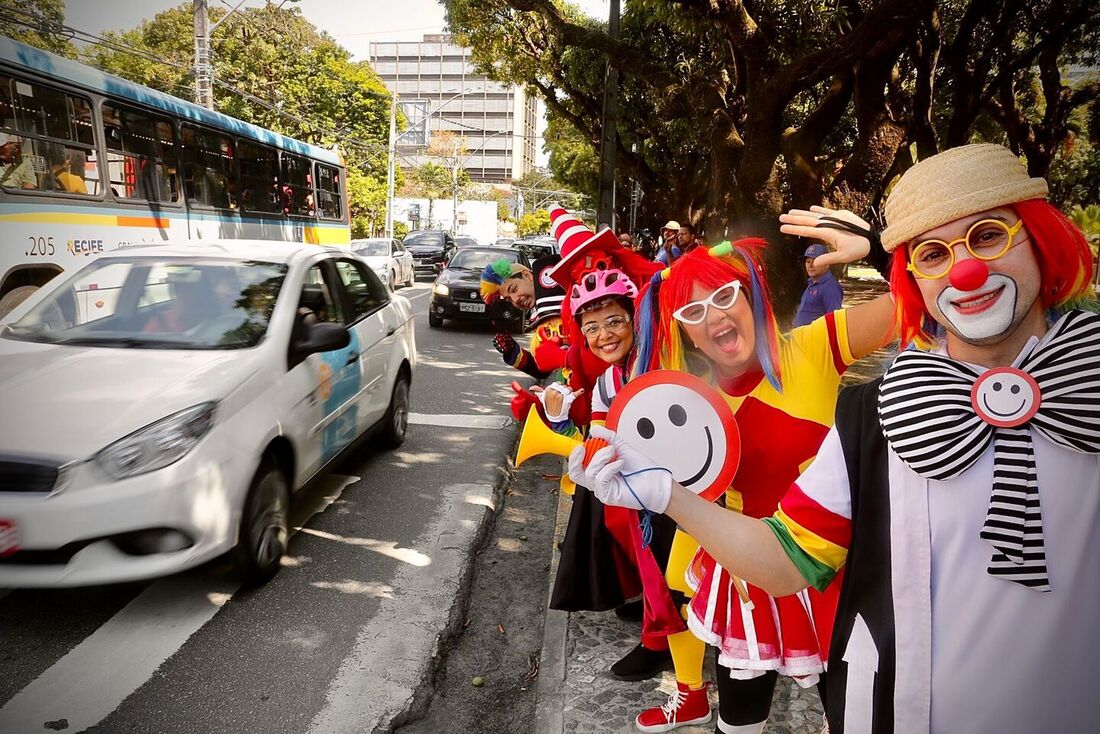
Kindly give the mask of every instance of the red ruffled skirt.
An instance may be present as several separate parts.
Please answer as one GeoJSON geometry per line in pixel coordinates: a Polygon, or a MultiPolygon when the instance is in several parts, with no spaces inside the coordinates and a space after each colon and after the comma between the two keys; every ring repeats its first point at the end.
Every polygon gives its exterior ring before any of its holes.
{"type": "Polygon", "coordinates": [[[687,570],[686,579],[695,593],[689,605],[688,626],[696,636],[719,650],[719,661],[730,669],[732,678],[750,679],[772,670],[793,678],[802,687],[814,686],[827,666],[829,643],[838,602],[842,570],[823,593],[810,587],[794,595],[775,598],[761,589],[743,582],[749,597],[749,604],[742,601],[729,573],[701,548],[687,570]]]}

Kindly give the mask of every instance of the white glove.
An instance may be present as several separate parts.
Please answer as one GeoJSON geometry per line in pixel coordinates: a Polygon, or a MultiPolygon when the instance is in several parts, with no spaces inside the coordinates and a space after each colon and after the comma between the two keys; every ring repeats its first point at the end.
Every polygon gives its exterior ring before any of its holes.
{"type": "Polygon", "coordinates": [[[569,419],[570,408],[576,398],[584,390],[578,390],[575,394],[565,383],[553,382],[543,390],[532,389],[533,393],[537,395],[542,404],[547,419],[553,423],[560,423],[569,419]],[[560,408],[555,412],[549,403],[558,403],[557,399],[548,399],[552,393],[556,393],[560,398],[560,408]]]}
{"type": "Polygon", "coordinates": [[[570,454],[568,464],[570,478],[579,485],[589,488],[603,504],[662,513],[667,509],[672,491],[672,475],[667,469],[655,466],[649,459],[635,450],[613,432],[601,426],[593,426],[589,436],[606,440],[610,445],[595,452],[588,465],[584,465],[584,445],[579,446],[570,454]]]}

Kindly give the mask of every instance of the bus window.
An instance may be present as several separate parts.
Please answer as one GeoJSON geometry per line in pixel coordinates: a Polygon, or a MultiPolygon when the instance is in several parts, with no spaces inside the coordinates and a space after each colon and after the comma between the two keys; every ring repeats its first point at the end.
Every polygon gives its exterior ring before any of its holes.
{"type": "Polygon", "coordinates": [[[236,174],[234,168],[235,148],[231,137],[185,124],[180,127],[180,141],[184,186],[189,205],[233,209],[238,206],[236,174]]]}
{"type": "Polygon", "coordinates": [[[43,190],[64,194],[99,194],[99,176],[92,125],[91,104],[87,99],[0,74],[0,185],[7,189],[43,190]]]}
{"type": "Polygon", "coordinates": [[[263,212],[281,213],[283,211],[282,194],[279,184],[279,163],[277,151],[273,148],[241,139],[238,146],[238,158],[240,169],[240,205],[242,209],[263,212]]]}
{"type": "Polygon", "coordinates": [[[340,169],[318,163],[316,166],[317,170],[317,192],[318,198],[317,202],[321,217],[331,219],[343,219],[343,213],[342,198],[340,188],[340,169]]]}
{"type": "Polygon", "coordinates": [[[281,157],[283,167],[282,188],[284,212],[291,215],[314,217],[315,213],[314,199],[310,161],[302,157],[283,152],[281,157]]]}
{"type": "Polygon", "coordinates": [[[111,190],[117,198],[143,200],[158,202],[179,202],[180,196],[175,137],[173,126],[169,119],[113,103],[103,103],[102,110],[107,146],[107,161],[111,190]]]}

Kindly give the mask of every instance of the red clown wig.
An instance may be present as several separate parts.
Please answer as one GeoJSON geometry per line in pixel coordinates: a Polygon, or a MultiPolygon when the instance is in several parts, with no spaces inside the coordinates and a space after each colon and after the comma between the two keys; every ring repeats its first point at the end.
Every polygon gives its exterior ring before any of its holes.
{"type": "Polygon", "coordinates": [[[684,346],[685,335],[672,314],[693,299],[693,292],[696,284],[708,289],[716,289],[735,280],[741,282],[744,295],[750,298],[756,337],[756,355],[763,372],[776,389],[780,389],[779,333],[773,311],[765,273],[762,263],[762,253],[768,242],[757,238],[749,238],[708,248],[699,247],[678,259],[673,266],[660,273],[641,298],[637,321],[639,332],[638,356],[635,366],[635,374],[659,368],[687,370],[687,353],[684,346]]]}
{"type": "MultiPolygon", "coordinates": [[[[1090,298],[1093,272],[1093,258],[1084,235],[1066,216],[1045,200],[1033,199],[1014,203],[1012,207],[1023,222],[1034,248],[1040,272],[1040,297],[1045,309],[1064,310],[1090,298]]],[[[896,318],[902,346],[912,343],[922,347],[932,345],[937,326],[927,310],[915,277],[907,270],[909,243],[898,247],[894,252],[890,272],[890,287],[896,302],[896,318]]]]}

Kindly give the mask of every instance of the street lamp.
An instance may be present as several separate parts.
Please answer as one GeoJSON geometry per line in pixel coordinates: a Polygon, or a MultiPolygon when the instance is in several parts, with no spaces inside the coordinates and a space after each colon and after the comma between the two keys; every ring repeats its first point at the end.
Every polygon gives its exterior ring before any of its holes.
{"type": "MultiPolygon", "coordinates": [[[[387,198],[385,228],[386,238],[393,238],[393,227],[396,148],[396,114],[398,94],[395,89],[392,94],[391,99],[388,166],[387,173],[387,198]]],[[[439,111],[448,104],[458,98],[468,94],[480,92],[482,90],[465,89],[439,104],[435,109],[429,111],[421,121],[426,127],[431,116],[439,111]]]]}

